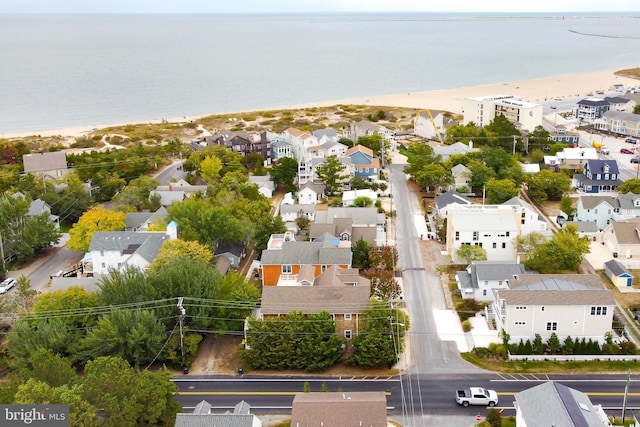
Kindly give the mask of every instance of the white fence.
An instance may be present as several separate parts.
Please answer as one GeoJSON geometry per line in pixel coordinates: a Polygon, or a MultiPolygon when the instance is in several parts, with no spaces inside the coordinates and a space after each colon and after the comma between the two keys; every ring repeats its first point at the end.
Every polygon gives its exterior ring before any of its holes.
{"type": "Polygon", "coordinates": [[[517,361],[640,361],[640,355],[607,355],[603,354],[599,355],[515,355],[509,354],[508,356],[510,361],[514,360],[517,361]]]}

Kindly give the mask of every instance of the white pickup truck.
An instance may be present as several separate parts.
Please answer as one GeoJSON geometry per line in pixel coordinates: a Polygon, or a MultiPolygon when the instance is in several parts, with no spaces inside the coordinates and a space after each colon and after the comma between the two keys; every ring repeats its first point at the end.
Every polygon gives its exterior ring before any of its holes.
{"type": "Polygon", "coordinates": [[[475,405],[488,406],[492,407],[498,405],[498,396],[496,391],[477,387],[472,387],[468,389],[458,389],[456,392],[456,401],[457,403],[466,407],[470,405],[475,405]]]}

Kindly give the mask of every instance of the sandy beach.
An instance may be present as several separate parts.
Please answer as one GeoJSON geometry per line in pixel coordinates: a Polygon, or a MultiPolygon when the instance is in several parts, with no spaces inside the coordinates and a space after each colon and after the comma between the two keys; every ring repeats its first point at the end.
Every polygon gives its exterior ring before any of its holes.
{"type": "MultiPolygon", "coordinates": [[[[419,108],[449,111],[455,113],[462,113],[463,98],[487,95],[514,95],[523,97],[527,101],[541,103],[551,101],[556,98],[575,98],[586,97],[589,92],[597,96],[596,91],[602,91],[609,92],[614,84],[623,84],[626,88],[633,87],[640,87],[640,80],[618,76],[614,75],[615,69],[595,72],[570,74],[536,79],[508,82],[499,82],[487,85],[439,90],[386,95],[374,95],[364,98],[355,98],[329,101],[310,104],[291,105],[272,108],[272,110],[316,107],[343,104],[419,108]]],[[[84,135],[97,128],[126,125],[132,123],[114,123],[105,125],[48,130],[33,132],[3,135],[7,138],[25,137],[30,135],[51,136],[76,137],[84,135]]],[[[176,123],[196,120],[204,116],[185,116],[165,119],[169,122],[176,123]]],[[[141,123],[160,123],[162,119],[145,121],[141,123]]],[[[236,111],[223,114],[235,114],[242,113],[236,111]]]]}

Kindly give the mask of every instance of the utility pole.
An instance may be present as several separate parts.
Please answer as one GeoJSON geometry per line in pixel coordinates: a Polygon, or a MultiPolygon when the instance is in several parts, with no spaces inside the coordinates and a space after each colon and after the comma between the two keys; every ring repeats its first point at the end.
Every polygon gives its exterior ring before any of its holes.
{"type": "Polygon", "coordinates": [[[4,249],[2,237],[2,235],[0,232],[0,256],[2,259],[3,271],[2,269],[3,277],[5,272],[6,274],[6,263],[4,253],[4,249]]]}
{"type": "Polygon", "coordinates": [[[622,410],[622,423],[624,424],[626,408],[628,391],[629,387],[630,379],[630,371],[629,369],[625,387],[623,403],[622,410]]]}
{"type": "Polygon", "coordinates": [[[178,300],[177,306],[180,313],[179,322],[180,336],[181,354],[181,358],[183,370],[186,370],[186,367],[184,365],[184,341],[183,322],[185,315],[185,310],[183,306],[183,297],[179,297],[178,300]]]}

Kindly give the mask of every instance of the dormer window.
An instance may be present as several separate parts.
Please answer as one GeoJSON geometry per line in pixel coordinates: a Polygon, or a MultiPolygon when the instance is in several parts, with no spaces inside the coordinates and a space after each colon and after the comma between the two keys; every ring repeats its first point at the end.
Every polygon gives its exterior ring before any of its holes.
{"type": "Polygon", "coordinates": [[[606,174],[609,174],[610,172],[610,166],[608,164],[604,164],[603,168],[603,172],[606,174]]]}

